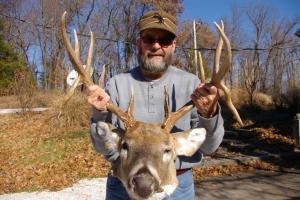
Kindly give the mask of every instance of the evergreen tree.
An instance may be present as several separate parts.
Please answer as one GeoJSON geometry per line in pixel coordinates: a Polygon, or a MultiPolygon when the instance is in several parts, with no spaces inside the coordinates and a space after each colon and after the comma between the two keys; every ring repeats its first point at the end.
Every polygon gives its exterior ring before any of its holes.
{"type": "Polygon", "coordinates": [[[15,53],[13,49],[9,44],[4,41],[3,32],[3,25],[1,21],[0,19],[0,90],[1,90],[5,89],[13,84],[16,70],[21,70],[27,68],[24,66],[26,66],[25,62],[15,53]]]}

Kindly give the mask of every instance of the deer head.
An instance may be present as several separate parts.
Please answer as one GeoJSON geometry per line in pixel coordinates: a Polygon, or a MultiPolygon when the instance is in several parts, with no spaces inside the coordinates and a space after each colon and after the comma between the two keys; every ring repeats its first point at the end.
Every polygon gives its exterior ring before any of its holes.
{"type": "MultiPolygon", "coordinates": [[[[176,176],[176,171],[174,161],[178,155],[192,156],[199,148],[204,141],[206,133],[205,129],[195,129],[173,134],[169,133],[177,121],[194,107],[191,101],[175,112],[169,112],[169,97],[165,89],[165,119],[162,123],[154,124],[136,121],[133,116],[134,111],[133,108],[134,100],[132,92],[128,110],[127,112],[122,111],[119,107],[115,105],[110,101],[106,104],[106,109],[115,114],[123,121],[125,130],[119,129],[108,123],[102,122],[97,122],[97,131],[100,136],[106,138],[105,146],[108,150],[119,151],[119,158],[113,163],[112,167],[113,175],[119,178],[122,182],[131,198],[136,199],[147,199],[152,196],[157,194],[162,196],[171,194],[176,189],[178,182],[176,176]]],[[[85,85],[89,86],[93,84],[87,71],[83,68],[83,64],[69,42],[66,30],[65,19],[66,11],[62,17],[61,22],[62,36],[70,59],[75,69],[79,74],[81,79],[85,85]]],[[[93,45],[93,35],[91,32],[91,40],[89,52],[91,52],[91,48],[93,45]]],[[[92,54],[88,53],[88,59],[92,54]]]]}

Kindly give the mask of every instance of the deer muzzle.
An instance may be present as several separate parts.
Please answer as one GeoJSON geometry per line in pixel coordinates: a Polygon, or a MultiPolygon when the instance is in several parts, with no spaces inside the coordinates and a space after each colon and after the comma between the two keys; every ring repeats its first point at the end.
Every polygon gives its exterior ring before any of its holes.
{"type": "Polygon", "coordinates": [[[145,199],[146,199],[152,195],[152,194],[162,192],[163,190],[160,185],[160,181],[156,178],[156,176],[151,173],[146,167],[144,167],[140,169],[139,168],[138,172],[131,176],[129,179],[128,185],[130,190],[132,191],[137,195],[145,199]]]}

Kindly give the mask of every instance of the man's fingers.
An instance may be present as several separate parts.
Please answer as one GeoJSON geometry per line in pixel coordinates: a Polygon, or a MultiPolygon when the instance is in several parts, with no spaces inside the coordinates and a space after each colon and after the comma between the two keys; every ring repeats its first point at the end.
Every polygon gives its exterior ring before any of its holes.
{"type": "Polygon", "coordinates": [[[100,87],[96,85],[91,85],[93,86],[88,87],[86,98],[88,103],[95,107],[97,109],[101,110],[105,109],[105,106],[107,102],[108,102],[110,98],[108,94],[100,87]]]}
{"type": "Polygon", "coordinates": [[[217,90],[217,86],[216,88],[215,86],[211,84],[206,84],[208,85],[205,85],[206,90],[211,94],[217,94],[218,88],[217,90]]]}
{"type": "Polygon", "coordinates": [[[200,87],[197,87],[194,92],[195,95],[199,97],[201,96],[205,97],[209,95],[210,95],[210,91],[204,86],[200,87]]]}

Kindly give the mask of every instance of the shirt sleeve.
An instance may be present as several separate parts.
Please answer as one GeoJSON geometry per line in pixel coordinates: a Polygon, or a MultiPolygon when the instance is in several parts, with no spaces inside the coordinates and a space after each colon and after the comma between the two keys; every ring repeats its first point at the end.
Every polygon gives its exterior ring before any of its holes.
{"type": "Polygon", "coordinates": [[[211,118],[203,118],[203,117],[199,115],[199,123],[198,128],[205,128],[207,132],[205,141],[204,142],[201,146],[199,150],[201,152],[205,154],[211,154],[217,150],[217,149],[220,145],[223,139],[225,131],[224,128],[224,121],[221,114],[221,109],[219,104],[218,106],[218,113],[214,116],[211,118]]]}

